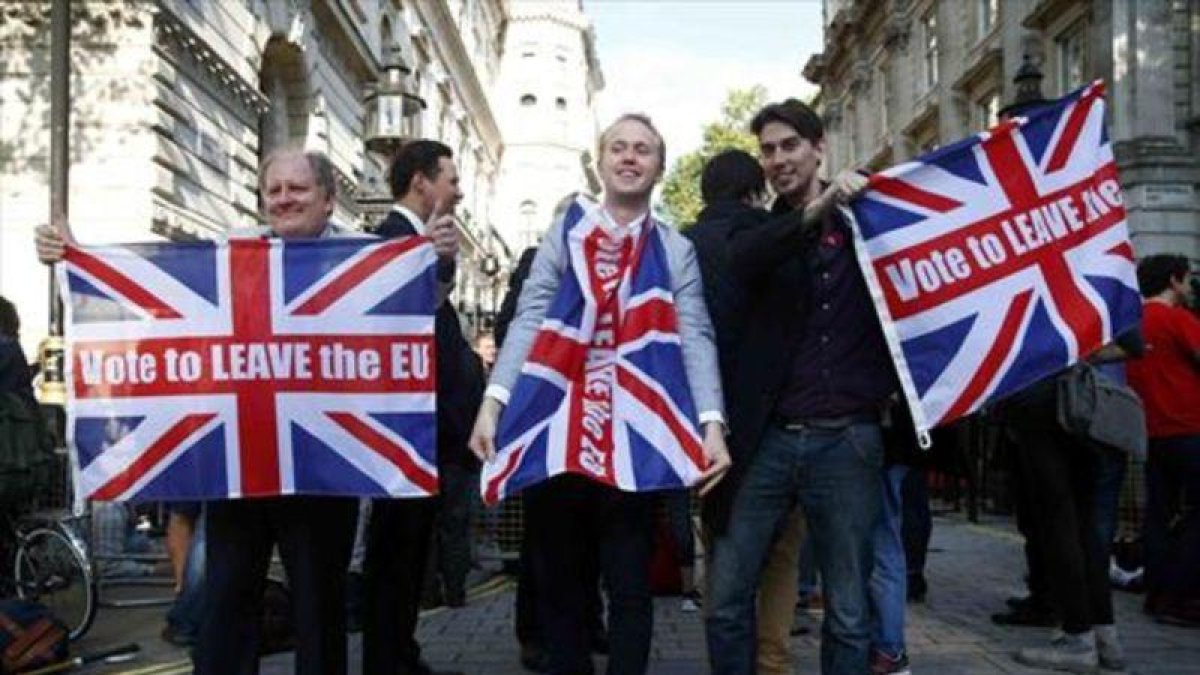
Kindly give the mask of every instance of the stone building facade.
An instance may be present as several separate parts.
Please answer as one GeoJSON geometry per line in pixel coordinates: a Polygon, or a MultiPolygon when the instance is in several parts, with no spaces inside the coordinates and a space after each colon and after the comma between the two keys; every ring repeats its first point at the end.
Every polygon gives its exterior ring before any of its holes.
{"type": "Polygon", "coordinates": [[[1098,78],[1108,82],[1109,130],[1123,183],[1135,249],[1142,255],[1171,250],[1200,261],[1200,0],[824,0],[825,48],[805,64],[804,77],[821,87],[817,105],[828,125],[829,171],[849,167],[885,168],[988,127],[1017,91],[1012,79],[1026,57],[1043,73],[1042,91],[1050,99],[1098,78]]]}
{"type": "MultiPolygon", "coordinates": [[[[507,0],[89,0],[71,2],[70,222],[82,243],[214,237],[231,228],[260,222],[256,174],[261,157],[279,144],[293,142],[329,154],[336,168],[340,191],[334,220],[367,230],[390,205],[385,169],[391,150],[408,138],[426,136],[446,141],[457,155],[465,198],[459,209],[464,241],[457,300],[466,319],[477,324],[486,313],[483,290],[503,284],[504,249],[495,235],[494,206],[504,144],[491,98],[500,74],[507,0]]],[[[0,0],[0,293],[16,302],[24,320],[23,345],[32,351],[46,327],[48,274],[33,258],[32,229],[48,219],[49,75],[49,2],[0,0]]]]}
{"type": "Polygon", "coordinates": [[[579,0],[554,0],[539,2],[512,2],[505,37],[505,52],[495,101],[505,139],[505,152],[501,167],[497,227],[516,254],[528,246],[536,245],[549,225],[555,205],[565,196],[575,191],[598,193],[600,188],[594,165],[594,147],[597,131],[595,98],[604,85],[590,22],[583,12],[579,0]]]}

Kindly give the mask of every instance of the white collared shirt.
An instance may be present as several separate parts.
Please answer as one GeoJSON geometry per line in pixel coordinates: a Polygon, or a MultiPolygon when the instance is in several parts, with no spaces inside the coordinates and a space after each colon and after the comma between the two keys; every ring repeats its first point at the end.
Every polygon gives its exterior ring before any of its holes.
{"type": "MultiPolygon", "coordinates": [[[[598,209],[604,221],[605,227],[614,232],[627,231],[627,235],[636,239],[640,235],[643,225],[649,223],[649,210],[641,213],[626,226],[620,225],[606,208],[600,207],[598,209]]],[[[493,398],[504,405],[508,404],[511,393],[506,387],[496,384],[489,384],[485,391],[485,397],[493,398]]],[[[699,411],[698,418],[700,423],[715,422],[725,425],[724,415],[719,411],[711,410],[699,411]]]]}

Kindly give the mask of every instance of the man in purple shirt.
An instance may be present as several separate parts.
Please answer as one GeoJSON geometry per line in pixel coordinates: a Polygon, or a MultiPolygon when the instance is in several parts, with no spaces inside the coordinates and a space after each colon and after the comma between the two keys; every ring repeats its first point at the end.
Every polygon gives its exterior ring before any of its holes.
{"type": "Polygon", "coordinates": [[[857,675],[868,672],[871,635],[867,585],[872,569],[872,534],[881,512],[880,472],[884,456],[879,423],[882,405],[898,386],[882,331],[854,254],[852,231],[834,207],[864,189],[866,178],[846,171],[826,185],[816,178],[825,150],[822,122],[808,106],[793,99],[764,107],[752,121],[767,177],[778,196],[774,219],[732,232],[728,244],[729,266],[750,299],[745,310],[746,332],[739,350],[742,361],[727,396],[738,486],[730,504],[727,530],[715,540],[706,630],[713,673],[752,673],[754,668],[754,595],[763,561],[780,522],[799,503],[806,515],[824,585],[825,611],[821,652],[822,674],[857,675]]]}

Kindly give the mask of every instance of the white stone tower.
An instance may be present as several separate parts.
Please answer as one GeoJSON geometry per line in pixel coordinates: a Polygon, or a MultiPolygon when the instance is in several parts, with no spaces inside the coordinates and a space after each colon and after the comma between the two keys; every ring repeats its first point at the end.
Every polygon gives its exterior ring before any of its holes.
{"type": "Polygon", "coordinates": [[[597,128],[594,100],[604,83],[597,56],[591,22],[583,11],[580,0],[540,0],[536,2],[510,2],[499,78],[493,101],[505,143],[493,217],[497,230],[515,257],[527,246],[536,245],[549,225],[555,204],[563,197],[577,190],[595,194],[600,190],[593,159],[597,128]]]}

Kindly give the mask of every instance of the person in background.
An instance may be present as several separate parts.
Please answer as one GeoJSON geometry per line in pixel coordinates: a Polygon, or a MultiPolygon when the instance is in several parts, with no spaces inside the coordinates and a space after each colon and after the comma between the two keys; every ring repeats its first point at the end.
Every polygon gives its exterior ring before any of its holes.
{"type": "Polygon", "coordinates": [[[422,659],[415,635],[434,527],[440,508],[450,541],[447,601],[460,606],[465,600],[465,589],[453,586],[469,567],[469,540],[464,554],[459,535],[463,513],[469,513],[469,490],[476,490],[471,455],[465,447],[482,383],[475,380],[478,361],[463,335],[459,318],[448,298],[454,282],[459,246],[458,225],[452,210],[462,197],[457,169],[451,149],[439,141],[420,139],[402,145],[388,171],[394,207],[376,230],[384,238],[421,235],[431,238],[438,257],[436,276],[438,281],[435,332],[437,395],[437,445],[440,495],[432,498],[374,500],[366,530],[366,549],[363,564],[363,672],[367,675],[428,675],[434,672],[422,659]]]}
{"type": "Polygon", "coordinates": [[[480,333],[476,338],[474,348],[481,361],[486,372],[490,374],[492,368],[495,362],[497,351],[497,343],[494,335],[490,332],[485,331],[480,333]]]}
{"type": "MultiPolygon", "coordinates": [[[[733,148],[717,154],[706,163],[701,174],[701,194],[705,205],[696,222],[686,233],[695,246],[704,286],[705,299],[714,327],[723,391],[735,391],[734,378],[743,355],[741,346],[746,325],[742,318],[753,299],[731,271],[727,257],[728,240],[738,229],[759,226],[770,218],[762,207],[766,198],[766,181],[763,168],[753,155],[733,148]]],[[[797,568],[805,521],[798,507],[782,522],[767,559],[757,593],[757,667],[760,674],[790,673],[792,669],[791,640],[794,602],[798,586],[797,568]]],[[[734,435],[730,449],[735,461],[730,477],[705,497],[702,512],[711,563],[712,542],[727,529],[729,508],[741,477],[739,459],[750,453],[738,443],[742,437],[734,435]]],[[[737,429],[744,423],[736,414],[743,408],[727,397],[726,405],[731,415],[731,428],[737,429]]],[[[690,507],[690,495],[683,493],[674,504],[676,512],[690,507]]],[[[685,598],[684,603],[694,602],[695,598],[685,598]]]]}
{"type": "Polygon", "coordinates": [[[1194,625],[1200,624],[1200,320],[1186,308],[1193,302],[1193,276],[1184,255],[1156,255],[1145,258],[1138,266],[1138,280],[1144,300],[1143,331],[1147,348],[1144,358],[1127,363],[1128,382],[1144,401],[1149,438],[1148,460],[1146,466],[1146,507],[1144,524],[1146,612],[1161,621],[1194,625]]]}
{"type": "Polygon", "coordinates": [[[177,502],[169,505],[169,516],[167,528],[167,549],[174,573],[176,598],[166,616],[166,624],[161,634],[162,640],[177,646],[192,646],[195,642],[203,622],[207,604],[204,582],[206,528],[204,523],[203,504],[196,502],[177,502]]]}
{"type": "MultiPolygon", "coordinates": [[[[1058,385],[1066,370],[1046,377],[1002,401],[997,407],[1025,460],[1016,478],[1028,493],[1036,524],[1036,547],[1043,552],[1046,580],[1062,622],[1061,629],[1053,630],[1049,645],[1021,648],[1015,658],[1024,665],[1065,670],[1122,669],[1126,661],[1116,626],[1108,574],[1108,559],[1097,534],[1095,501],[1100,457],[1088,440],[1066,431],[1058,420],[1058,385]]],[[[1088,358],[1094,362],[1139,355],[1142,347],[1139,331],[1133,330],[1117,337],[1115,342],[1088,358]]]]}
{"type": "Polygon", "coordinates": [[[37,405],[32,388],[32,373],[19,341],[20,327],[20,318],[15,306],[4,297],[0,295],[0,393],[16,393],[30,405],[37,405]]]}
{"type": "MultiPolygon", "coordinates": [[[[20,325],[19,315],[14,305],[4,297],[0,295],[0,396],[15,394],[17,400],[32,409],[38,405],[33,392],[31,370],[19,341],[20,325]]],[[[8,528],[0,528],[0,579],[13,579],[11,566],[16,542],[10,539],[8,528]]],[[[20,496],[0,494],[0,517],[16,511],[20,505],[20,496]]],[[[6,583],[0,583],[0,595],[12,592],[6,583]]]]}

